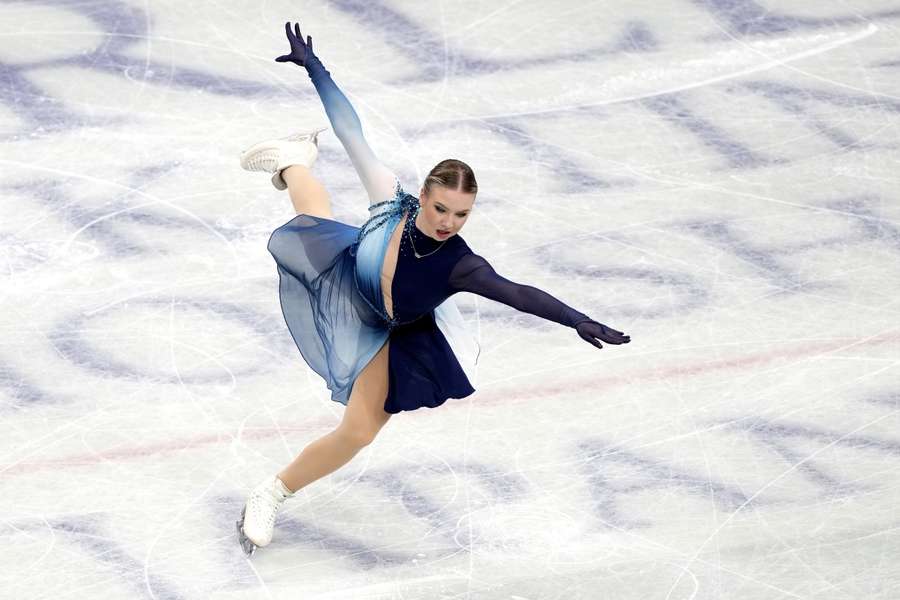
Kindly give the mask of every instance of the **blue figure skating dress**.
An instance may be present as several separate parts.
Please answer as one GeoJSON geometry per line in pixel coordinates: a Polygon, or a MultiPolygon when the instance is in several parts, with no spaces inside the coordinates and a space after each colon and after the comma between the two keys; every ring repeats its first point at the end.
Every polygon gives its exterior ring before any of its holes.
{"type": "Polygon", "coordinates": [[[333,400],[346,405],[357,376],[389,338],[388,393],[383,409],[390,413],[441,406],[448,398],[463,398],[474,392],[479,345],[451,296],[460,291],[471,292],[570,327],[591,319],[535,287],[514,283],[498,275],[484,258],[474,253],[458,233],[443,241],[429,237],[414,224],[418,198],[405,192],[395,175],[377,160],[365,140],[357,114],[317,57],[308,53],[305,66],[322,101],[335,134],[344,146],[369,196],[369,219],[360,227],[317,216],[300,214],[273,232],[267,246],[277,265],[281,308],[289,330],[303,358],[325,381],[333,400]],[[399,234],[393,278],[384,277],[391,240],[396,238],[399,234]],[[386,310],[382,282],[390,282],[391,311],[386,310]]]}

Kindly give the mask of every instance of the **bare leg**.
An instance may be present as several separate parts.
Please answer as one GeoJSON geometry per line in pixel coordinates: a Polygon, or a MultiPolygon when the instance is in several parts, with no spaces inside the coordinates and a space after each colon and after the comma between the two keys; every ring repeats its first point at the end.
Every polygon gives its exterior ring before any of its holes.
{"type": "Polygon", "coordinates": [[[303,165],[292,165],[285,169],[281,175],[288,187],[288,191],[293,205],[297,214],[305,214],[333,219],[329,194],[320,181],[311,173],[310,169],[303,165]]]}
{"type": "Polygon", "coordinates": [[[334,471],[348,462],[364,447],[370,443],[392,415],[383,410],[388,388],[387,375],[389,340],[361,372],[355,381],[341,424],[333,431],[306,446],[293,462],[277,475],[289,490],[295,491],[334,471]]]}

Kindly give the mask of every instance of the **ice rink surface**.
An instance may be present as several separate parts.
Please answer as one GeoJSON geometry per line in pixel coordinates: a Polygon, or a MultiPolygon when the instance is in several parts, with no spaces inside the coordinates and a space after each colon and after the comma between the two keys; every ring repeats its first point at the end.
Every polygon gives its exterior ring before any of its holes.
{"type": "MultiPolygon", "coordinates": [[[[62,0],[0,3],[0,265],[3,269],[0,362],[0,541],[0,598],[158,599],[329,598],[883,600],[900,598],[900,304],[900,140],[900,1],[669,0],[662,2],[214,2],[62,0]],[[401,413],[347,466],[299,491],[278,514],[274,541],[247,560],[237,543],[233,524],[251,487],[337,425],[344,411],[298,354],[280,313],[275,265],[265,246],[271,231],[294,216],[287,194],[273,189],[266,175],[240,170],[238,153],[252,143],[327,122],[305,70],[273,59],[289,50],[283,23],[295,20],[360,114],[370,144],[414,194],[432,165],[450,156],[470,163],[479,181],[478,207],[460,233],[508,279],[536,286],[632,337],[631,345],[595,349],[569,329],[465,292],[455,298],[482,342],[477,393],[436,408],[401,413]]],[[[338,141],[326,132],[314,170],[332,194],[336,218],[360,226],[367,215],[365,193],[338,141]]]]}

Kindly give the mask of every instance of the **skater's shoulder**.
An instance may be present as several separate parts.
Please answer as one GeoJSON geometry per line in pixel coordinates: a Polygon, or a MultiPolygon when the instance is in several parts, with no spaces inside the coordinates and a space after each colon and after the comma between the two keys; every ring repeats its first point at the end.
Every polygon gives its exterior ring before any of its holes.
{"type": "Polygon", "coordinates": [[[448,242],[452,242],[455,252],[456,258],[459,259],[469,254],[474,254],[471,248],[460,234],[456,233],[452,237],[448,242]]]}
{"type": "Polygon", "coordinates": [[[457,234],[452,237],[458,238],[454,253],[455,257],[452,273],[455,275],[469,271],[488,262],[485,258],[478,254],[457,234]]]}
{"type": "Polygon", "coordinates": [[[457,233],[452,236],[451,240],[454,240],[458,248],[459,248],[467,253],[471,253],[472,251],[465,239],[461,234],[457,233]]]}

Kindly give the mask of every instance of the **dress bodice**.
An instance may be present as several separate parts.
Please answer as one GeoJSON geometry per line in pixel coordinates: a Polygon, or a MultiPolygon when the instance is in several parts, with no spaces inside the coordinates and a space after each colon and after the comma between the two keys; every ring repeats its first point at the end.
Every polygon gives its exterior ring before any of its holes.
{"type": "Polygon", "coordinates": [[[414,223],[419,203],[418,198],[404,192],[398,182],[393,199],[371,205],[369,219],[361,228],[356,242],[357,268],[357,280],[363,297],[390,327],[411,323],[432,310],[451,295],[448,285],[450,273],[463,254],[470,251],[464,240],[457,233],[446,240],[438,240],[429,236],[414,223]]]}
{"type": "Polygon", "coordinates": [[[401,323],[410,322],[431,311],[451,294],[447,284],[451,271],[467,248],[463,239],[456,233],[445,240],[436,240],[419,229],[415,222],[414,212],[406,216],[410,226],[405,226],[399,246],[397,261],[391,288],[394,316],[401,323]],[[419,253],[422,257],[416,257],[415,252],[419,253]]]}

